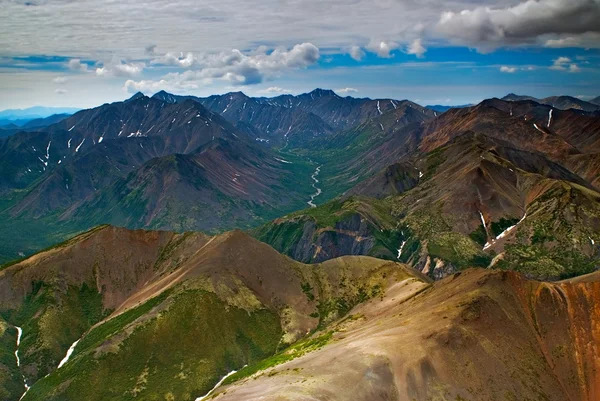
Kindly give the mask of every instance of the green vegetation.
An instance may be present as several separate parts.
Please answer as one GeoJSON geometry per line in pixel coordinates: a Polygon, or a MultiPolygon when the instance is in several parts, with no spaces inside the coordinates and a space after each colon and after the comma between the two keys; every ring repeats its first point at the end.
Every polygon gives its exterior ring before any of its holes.
{"type": "Polygon", "coordinates": [[[101,296],[94,287],[84,282],[80,288],[73,286],[62,289],[60,285],[38,281],[33,283],[33,288],[31,293],[27,295],[21,308],[17,310],[5,310],[0,312],[4,319],[23,328],[23,337],[21,343],[21,362],[23,366],[31,365],[35,367],[37,375],[29,378],[33,381],[49,372],[56,367],[72,343],[80,337],[86,330],[105,316],[108,311],[103,311],[101,296]]]}
{"type": "Polygon", "coordinates": [[[122,319],[109,330],[101,326],[89,334],[99,341],[83,339],[74,356],[64,367],[37,383],[23,400],[132,400],[136,399],[153,400],[192,400],[208,392],[223,375],[246,364],[253,364],[275,353],[282,334],[278,316],[271,311],[261,310],[250,312],[225,304],[212,293],[199,290],[186,290],[149,301],[152,305],[141,305],[133,314],[122,319]],[[153,315],[145,314],[143,320],[133,323],[131,319],[140,313],[141,306],[146,312],[159,304],[161,310],[153,315]]]}
{"type": "Polygon", "coordinates": [[[241,369],[234,374],[225,379],[224,385],[233,383],[240,380],[253,375],[258,372],[263,371],[292,360],[302,356],[308,353],[319,349],[323,347],[331,341],[334,333],[332,330],[316,337],[313,337],[302,340],[292,345],[276,354],[257,363],[245,367],[241,369]]]}
{"type": "Polygon", "coordinates": [[[23,384],[23,380],[20,372],[16,364],[16,360],[14,352],[16,347],[17,330],[0,319],[0,399],[5,400],[18,400],[24,391],[23,384]]]}

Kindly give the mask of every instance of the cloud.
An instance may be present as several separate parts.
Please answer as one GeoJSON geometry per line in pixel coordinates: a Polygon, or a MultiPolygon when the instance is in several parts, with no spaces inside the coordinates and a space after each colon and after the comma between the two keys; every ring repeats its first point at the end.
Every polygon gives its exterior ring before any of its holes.
{"type": "Polygon", "coordinates": [[[137,82],[130,80],[125,83],[125,88],[128,90],[153,92],[157,89],[184,90],[189,90],[212,84],[214,80],[220,80],[232,85],[249,85],[258,84],[267,79],[273,79],[288,70],[306,68],[317,63],[320,57],[319,49],[310,42],[294,45],[291,49],[277,48],[271,51],[264,47],[260,47],[254,51],[246,54],[236,49],[216,53],[194,56],[193,68],[181,73],[169,73],[157,81],[145,80],[137,82]]]}
{"type": "Polygon", "coordinates": [[[583,34],[589,32],[600,32],[600,0],[527,0],[516,5],[503,8],[494,8],[487,6],[479,6],[473,9],[466,9],[460,12],[447,11],[443,13],[436,27],[437,31],[452,41],[474,47],[481,51],[489,51],[501,46],[527,44],[534,43],[542,37],[550,35],[575,34],[583,34]]]}
{"type": "Polygon", "coordinates": [[[351,93],[355,93],[359,90],[354,88],[348,87],[345,88],[337,89],[333,92],[345,94],[351,93]]]}
{"type": "Polygon", "coordinates": [[[395,42],[391,41],[378,41],[372,40],[367,46],[368,50],[376,54],[381,58],[390,58],[394,56],[390,52],[399,48],[399,44],[395,42]]]}
{"type": "Polygon", "coordinates": [[[164,65],[173,66],[177,66],[183,68],[189,68],[195,63],[196,59],[192,53],[188,52],[185,56],[182,52],[178,55],[171,53],[167,53],[164,55],[156,58],[151,61],[151,64],[164,65]]]}
{"type": "Polygon", "coordinates": [[[415,55],[419,58],[423,58],[425,53],[427,50],[422,44],[422,42],[420,38],[418,38],[413,41],[407,48],[407,54],[411,54],[415,55]]]}
{"type": "Polygon", "coordinates": [[[501,66],[500,68],[500,72],[507,73],[512,73],[516,72],[517,69],[515,67],[501,66]]]}
{"type": "Polygon", "coordinates": [[[549,39],[544,43],[544,47],[555,48],[596,48],[600,47],[600,34],[592,32],[582,34],[578,35],[562,36],[558,38],[549,39]]]}
{"type": "Polygon", "coordinates": [[[56,88],[55,93],[60,95],[62,94],[66,94],[68,91],[65,89],[57,89],[56,88]]]}
{"type": "Polygon", "coordinates": [[[52,79],[52,82],[55,84],[66,84],[64,83],[68,82],[68,78],[63,76],[59,76],[52,79]]]}
{"type": "Polygon", "coordinates": [[[103,76],[126,77],[135,77],[140,75],[144,69],[145,65],[144,63],[128,63],[119,62],[107,64],[102,67],[97,68],[95,72],[97,76],[103,76]]]}
{"type": "Polygon", "coordinates": [[[363,50],[360,46],[355,45],[350,48],[349,52],[348,52],[353,59],[357,61],[361,61],[364,57],[365,56],[365,52],[363,50]]]}
{"type": "Polygon", "coordinates": [[[581,71],[577,64],[573,63],[571,59],[567,57],[560,57],[554,60],[553,59],[553,64],[548,68],[552,70],[563,71],[567,71],[572,73],[576,73],[581,71]]]}
{"type": "Polygon", "coordinates": [[[155,50],[157,46],[156,44],[152,44],[145,47],[144,52],[147,55],[153,55],[155,54],[155,50]]]}
{"type": "Polygon", "coordinates": [[[76,71],[85,72],[88,70],[88,66],[86,63],[82,63],[80,59],[70,59],[68,63],[68,68],[71,70],[76,71]]]}
{"type": "Polygon", "coordinates": [[[290,93],[291,91],[287,89],[282,89],[284,88],[273,86],[275,87],[269,87],[265,89],[257,91],[259,92],[257,93],[264,93],[268,94],[279,93],[279,94],[284,93],[290,93]]]}

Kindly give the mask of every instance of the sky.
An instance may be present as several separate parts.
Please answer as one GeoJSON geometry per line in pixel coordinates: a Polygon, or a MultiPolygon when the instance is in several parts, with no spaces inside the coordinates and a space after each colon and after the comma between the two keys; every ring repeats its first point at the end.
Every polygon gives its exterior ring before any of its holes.
{"type": "Polygon", "coordinates": [[[251,96],[274,96],[284,93],[300,94],[318,87],[332,89],[342,96],[409,99],[421,104],[461,105],[513,93],[542,97],[564,94],[587,100],[600,95],[600,0],[192,0],[0,0],[0,109],[24,108],[36,105],[85,108],[124,99],[139,91],[149,95],[161,90],[177,94],[208,95],[240,90],[251,96]]]}

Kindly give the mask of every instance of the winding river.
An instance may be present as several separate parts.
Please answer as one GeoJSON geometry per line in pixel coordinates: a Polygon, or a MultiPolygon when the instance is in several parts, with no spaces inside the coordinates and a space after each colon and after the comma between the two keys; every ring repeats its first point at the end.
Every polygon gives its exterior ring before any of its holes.
{"type": "Polygon", "coordinates": [[[311,198],[307,203],[308,205],[313,208],[317,207],[318,206],[314,203],[314,199],[319,196],[322,192],[321,188],[319,188],[315,185],[319,183],[319,181],[317,178],[320,172],[320,170],[322,166],[318,166],[315,171],[311,176],[311,177],[314,182],[312,183],[312,187],[317,191],[309,197],[311,198]]]}

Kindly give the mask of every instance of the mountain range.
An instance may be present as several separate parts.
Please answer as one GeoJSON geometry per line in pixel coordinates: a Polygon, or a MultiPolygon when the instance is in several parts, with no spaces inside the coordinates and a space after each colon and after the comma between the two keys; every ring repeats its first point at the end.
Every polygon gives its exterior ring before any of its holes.
{"type": "Polygon", "coordinates": [[[490,399],[499,393],[514,399],[593,400],[597,390],[599,356],[595,343],[597,308],[590,308],[600,297],[600,282],[597,274],[554,284],[532,281],[515,272],[468,269],[435,283],[401,263],[362,256],[348,256],[309,266],[294,261],[238,230],[211,237],[198,233],[177,234],[164,231],[138,231],[102,226],[0,271],[0,309],[3,350],[18,348],[2,357],[1,393],[5,399],[42,400],[114,400],[151,399],[197,400],[214,393],[221,400],[247,400],[260,396],[275,400],[330,396],[334,400],[444,399],[490,399]]]}
{"type": "Polygon", "coordinates": [[[408,100],[342,98],[331,90],[317,89],[307,94],[254,98],[238,92],[201,98],[159,92],[150,97],[138,92],[129,99],[23,126],[0,140],[0,234],[0,248],[0,328],[0,400],[204,400],[296,399],[413,400],[595,400],[600,391],[597,305],[600,298],[600,113],[593,103],[563,96],[541,99],[513,95],[446,110],[424,107],[408,100]]]}

